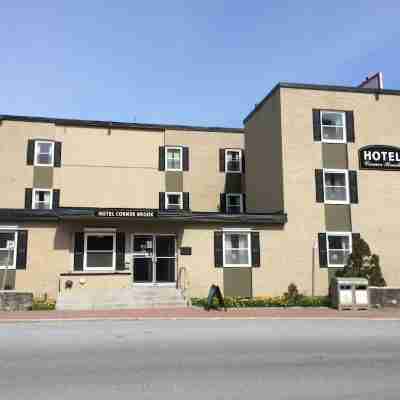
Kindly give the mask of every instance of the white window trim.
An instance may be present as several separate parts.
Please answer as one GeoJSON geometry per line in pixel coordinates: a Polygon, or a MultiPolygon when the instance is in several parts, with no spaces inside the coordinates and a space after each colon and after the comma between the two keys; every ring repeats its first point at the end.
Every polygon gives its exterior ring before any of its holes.
{"type": "Polygon", "coordinates": [[[243,230],[224,230],[223,233],[223,264],[224,267],[232,268],[237,267],[251,267],[252,265],[251,242],[251,234],[249,231],[243,230]],[[246,264],[230,264],[226,263],[226,253],[225,238],[226,234],[240,234],[247,235],[248,239],[248,258],[249,262],[246,264]]]}
{"type": "Polygon", "coordinates": [[[240,200],[240,213],[243,213],[243,194],[241,193],[226,193],[226,213],[230,214],[229,213],[228,208],[229,210],[229,201],[230,197],[234,197],[239,196],[240,200]]]}
{"type": "Polygon", "coordinates": [[[320,121],[321,137],[321,141],[327,143],[346,143],[347,141],[347,136],[346,117],[345,112],[341,111],[327,110],[321,110],[320,113],[320,121]],[[332,127],[332,125],[323,125],[322,122],[322,115],[324,114],[341,114],[343,117],[343,125],[341,126],[334,126],[337,127],[342,127],[343,129],[343,138],[339,140],[331,139],[324,139],[323,134],[323,127],[332,127]]]}
{"type": "MultiPolygon", "coordinates": [[[[116,259],[116,233],[111,231],[106,232],[102,232],[96,231],[98,232],[85,232],[84,235],[84,260],[83,267],[84,271],[88,272],[109,271],[115,271],[116,259]],[[87,240],[88,236],[112,236],[113,238],[113,248],[112,267],[102,268],[95,268],[87,267],[87,240]]],[[[98,252],[110,253],[108,250],[106,251],[95,251],[98,252]]]]}
{"type": "Polygon", "coordinates": [[[164,155],[165,161],[165,170],[168,171],[183,171],[183,148],[178,146],[166,146],[165,149],[165,157],[164,155]],[[180,167],[178,168],[168,168],[168,150],[179,150],[180,154],[180,167]]]}
{"type": "Polygon", "coordinates": [[[34,154],[34,166],[40,166],[49,167],[53,167],[54,165],[54,153],[55,147],[54,142],[50,141],[41,140],[37,140],[35,141],[34,154]],[[50,144],[51,146],[51,163],[49,164],[42,164],[37,162],[37,157],[39,148],[39,144],[50,144]]]}
{"type": "MultiPolygon", "coordinates": [[[[5,229],[2,228],[0,232],[1,233],[13,233],[14,235],[14,249],[13,264],[9,266],[1,265],[0,266],[0,270],[12,270],[16,269],[17,250],[18,242],[18,231],[13,230],[5,229]]],[[[3,249],[1,250],[7,250],[5,249],[1,248],[3,249]]]]}
{"type": "Polygon", "coordinates": [[[349,179],[349,175],[348,170],[344,169],[323,169],[323,181],[324,199],[324,203],[327,204],[350,204],[350,194],[349,179]],[[346,200],[327,200],[326,197],[326,192],[325,187],[326,189],[325,174],[328,173],[340,173],[345,175],[346,195],[346,200]]]}
{"type": "Polygon", "coordinates": [[[180,202],[179,203],[179,209],[183,209],[183,193],[181,192],[165,192],[165,209],[168,210],[169,208],[168,195],[179,195],[180,202]]]}
{"type": "Polygon", "coordinates": [[[225,149],[225,172],[230,173],[242,173],[242,149],[225,149]],[[228,152],[235,152],[239,153],[239,171],[230,171],[228,168],[228,158],[227,156],[228,152]]]}
{"type": "Polygon", "coordinates": [[[353,251],[352,246],[352,232],[346,232],[328,231],[330,232],[326,232],[326,241],[327,257],[327,261],[328,267],[335,268],[342,268],[346,265],[344,264],[330,264],[329,261],[329,236],[347,236],[349,239],[349,247],[350,255],[353,251]]]}
{"type": "Polygon", "coordinates": [[[52,189],[48,189],[34,188],[32,192],[32,206],[31,204],[32,209],[40,209],[35,207],[36,201],[35,202],[36,192],[44,191],[42,192],[49,192],[50,194],[49,210],[53,208],[53,191],[52,189]]]}

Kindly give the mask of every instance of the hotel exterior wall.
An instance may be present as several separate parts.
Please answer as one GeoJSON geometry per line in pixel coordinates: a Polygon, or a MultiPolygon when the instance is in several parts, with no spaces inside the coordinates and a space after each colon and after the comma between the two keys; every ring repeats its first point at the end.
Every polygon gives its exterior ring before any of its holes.
{"type": "Polygon", "coordinates": [[[380,255],[383,273],[388,285],[398,286],[400,282],[400,273],[398,251],[399,228],[396,222],[400,201],[400,172],[378,171],[363,171],[358,169],[358,150],[365,145],[372,144],[399,145],[399,137],[397,125],[397,116],[400,110],[400,96],[366,94],[294,89],[281,89],[283,122],[285,192],[285,206],[290,220],[284,229],[292,234],[285,240],[299,250],[304,246],[310,246],[311,242],[316,239],[316,233],[324,231],[323,214],[323,207],[315,202],[314,168],[321,168],[321,143],[313,143],[312,124],[312,109],[354,110],[355,136],[355,143],[348,143],[349,170],[358,170],[358,181],[359,204],[351,204],[352,231],[360,233],[368,242],[372,251],[380,255]]]}
{"type": "Polygon", "coordinates": [[[189,147],[190,157],[190,162],[189,171],[183,171],[183,192],[190,192],[190,206],[192,210],[199,211],[219,211],[220,193],[225,193],[226,174],[219,171],[219,149],[230,148],[244,149],[244,135],[240,133],[218,132],[199,132],[167,130],[165,134],[165,145],[181,145],[189,147]]]}

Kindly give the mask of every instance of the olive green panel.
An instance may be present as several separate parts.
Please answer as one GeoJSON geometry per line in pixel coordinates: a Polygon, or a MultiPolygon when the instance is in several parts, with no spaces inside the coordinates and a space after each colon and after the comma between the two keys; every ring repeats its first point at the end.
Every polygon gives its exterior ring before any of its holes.
{"type": "Polygon", "coordinates": [[[53,168],[49,167],[34,167],[33,180],[33,187],[36,188],[52,188],[53,186],[53,168]]]}
{"type": "Polygon", "coordinates": [[[10,290],[14,290],[15,288],[16,275],[16,271],[14,270],[10,270],[4,271],[6,270],[0,270],[0,290],[6,289],[10,290]]]}
{"type": "Polygon", "coordinates": [[[165,182],[166,192],[183,192],[183,173],[180,171],[166,171],[165,174],[165,182]]]}
{"type": "Polygon", "coordinates": [[[325,204],[325,223],[326,231],[352,232],[351,213],[351,209],[350,205],[344,204],[345,205],[339,204],[325,204]]]}
{"type": "Polygon", "coordinates": [[[252,297],[252,268],[229,268],[227,267],[223,269],[223,273],[224,291],[223,295],[231,297],[252,297]]]}
{"type": "Polygon", "coordinates": [[[225,193],[241,193],[242,191],[242,174],[234,173],[226,173],[225,176],[225,193]]]}
{"type": "Polygon", "coordinates": [[[322,143],[322,153],[323,167],[333,169],[348,169],[348,162],[347,143],[322,143]]]}

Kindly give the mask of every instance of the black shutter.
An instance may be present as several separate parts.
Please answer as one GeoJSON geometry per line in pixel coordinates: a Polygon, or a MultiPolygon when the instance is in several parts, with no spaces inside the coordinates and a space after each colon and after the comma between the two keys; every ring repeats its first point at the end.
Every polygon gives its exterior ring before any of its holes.
{"type": "Polygon", "coordinates": [[[189,192],[183,192],[183,209],[186,210],[190,210],[190,196],[189,192]]]}
{"type": "Polygon", "coordinates": [[[165,192],[159,192],[159,209],[161,210],[165,210],[165,192]]]}
{"type": "Polygon", "coordinates": [[[353,111],[347,111],[346,114],[346,126],[347,142],[355,142],[354,123],[354,115],[353,111]]]}
{"type": "Polygon", "coordinates": [[[53,189],[52,200],[52,208],[55,209],[59,208],[60,202],[60,190],[58,189],[53,189]]]}
{"type": "Polygon", "coordinates": [[[226,213],[226,194],[224,193],[220,193],[220,210],[222,213],[226,213]]]}
{"type": "Polygon", "coordinates": [[[19,270],[24,270],[26,269],[27,259],[27,251],[28,235],[28,231],[26,230],[21,230],[17,232],[17,247],[16,252],[17,250],[16,261],[16,269],[19,270]]]}
{"type": "Polygon", "coordinates": [[[321,116],[320,110],[314,109],[312,110],[313,118],[313,133],[314,141],[321,141],[321,121],[320,114],[321,116]]]}
{"type": "Polygon", "coordinates": [[[165,148],[164,146],[160,146],[159,149],[159,171],[164,171],[165,169],[165,148]]]}
{"type": "Polygon", "coordinates": [[[325,233],[318,233],[318,240],[319,256],[319,260],[320,268],[324,268],[328,266],[327,252],[326,235],[325,233]]]}
{"type": "Polygon", "coordinates": [[[323,170],[319,169],[316,169],[315,172],[315,178],[316,198],[316,202],[321,203],[325,202],[324,201],[324,191],[323,174],[323,170]]]}
{"type": "Polygon", "coordinates": [[[84,249],[84,232],[77,232],[75,233],[74,248],[74,270],[77,271],[82,271],[83,269],[84,249]]]}
{"type": "Polygon", "coordinates": [[[28,140],[27,151],[27,165],[33,165],[34,163],[35,142],[34,140],[33,140],[28,140]]]}
{"type": "Polygon", "coordinates": [[[242,195],[242,203],[243,213],[246,213],[247,211],[246,199],[246,195],[244,192],[242,195]]]}
{"type": "Polygon", "coordinates": [[[54,167],[61,167],[61,161],[62,143],[60,142],[55,142],[54,147],[54,167]]]}
{"type": "Polygon", "coordinates": [[[225,149],[219,149],[219,171],[221,172],[225,172],[225,149]]]}
{"type": "Polygon", "coordinates": [[[357,173],[358,172],[350,170],[352,171],[349,171],[349,184],[350,198],[350,202],[354,204],[357,204],[358,202],[358,186],[357,177],[357,173]]]}
{"type": "Polygon", "coordinates": [[[183,167],[183,171],[189,171],[189,148],[187,147],[183,147],[182,153],[183,155],[183,161],[182,165],[183,167]]]}
{"type": "Polygon", "coordinates": [[[242,169],[242,173],[245,173],[245,155],[243,150],[241,151],[242,169]]]}
{"type": "Polygon", "coordinates": [[[361,237],[360,233],[352,233],[352,246],[353,248],[349,250],[351,250],[352,253],[353,251],[354,245],[356,241],[357,241],[361,239],[361,237]]]}
{"type": "Polygon", "coordinates": [[[125,270],[125,233],[123,232],[117,232],[116,235],[116,270],[121,271],[125,270]]]}
{"type": "Polygon", "coordinates": [[[255,267],[260,267],[260,244],[259,233],[257,232],[251,232],[251,250],[252,266],[255,267]]]}
{"type": "Polygon", "coordinates": [[[215,267],[220,268],[218,267],[223,267],[223,234],[224,233],[215,231],[214,234],[214,259],[215,267]]]}
{"type": "Polygon", "coordinates": [[[26,188],[25,191],[25,209],[32,209],[32,189],[30,188],[26,188]]]}

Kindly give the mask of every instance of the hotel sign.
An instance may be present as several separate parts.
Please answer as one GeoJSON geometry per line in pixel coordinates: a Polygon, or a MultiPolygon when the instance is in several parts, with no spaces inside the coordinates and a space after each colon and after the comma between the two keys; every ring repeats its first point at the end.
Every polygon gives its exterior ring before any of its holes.
{"type": "Polygon", "coordinates": [[[124,218],[141,217],[148,218],[157,217],[157,211],[153,209],[100,209],[95,212],[96,217],[124,218]]]}
{"type": "Polygon", "coordinates": [[[366,170],[400,170],[400,148],[392,146],[380,145],[369,145],[359,149],[359,168],[366,170]]]}

